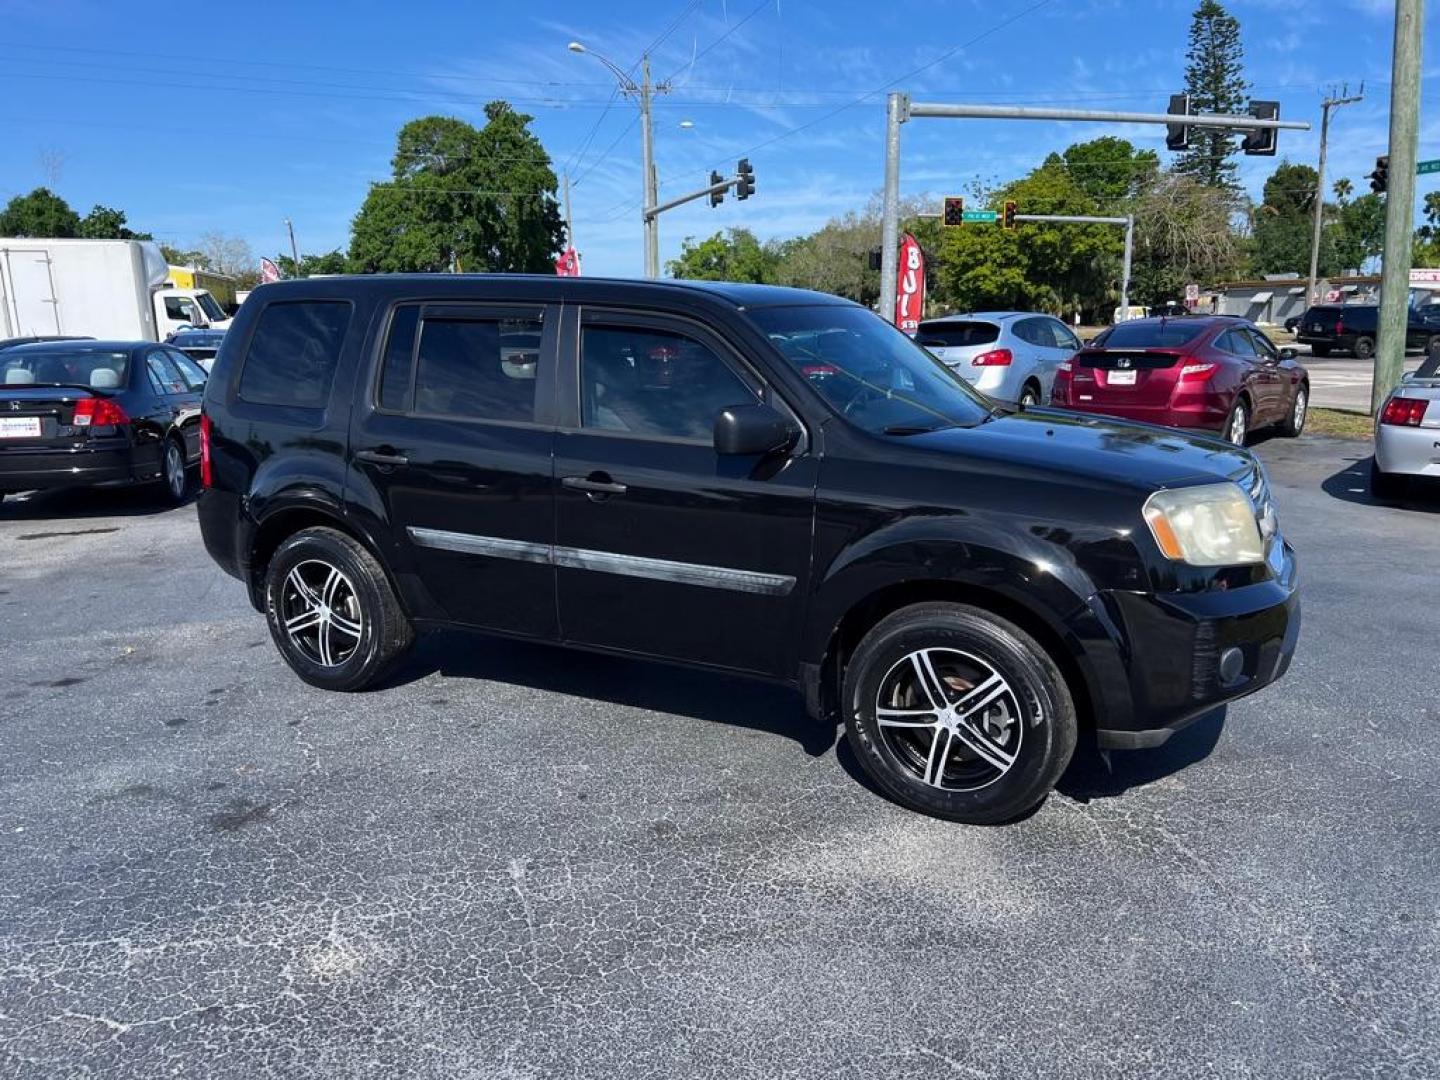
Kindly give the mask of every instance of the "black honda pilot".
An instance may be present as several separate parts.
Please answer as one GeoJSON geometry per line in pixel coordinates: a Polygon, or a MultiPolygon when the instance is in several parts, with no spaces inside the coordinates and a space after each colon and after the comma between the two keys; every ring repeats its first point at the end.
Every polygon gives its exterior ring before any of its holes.
{"type": "Polygon", "coordinates": [[[733,671],[798,686],[817,720],[844,719],[853,749],[883,791],[916,810],[977,824],[1010,819],[1044,800],[1086,730],[1105,748],[1155,747],[1195,717],[1273,682],[1288,668],[1300,626],[1294,560],[1280,532],[1263,468],[1244,450],[1215,439],[1046,409],[1008,410],[981,396],[893,327],[855,303],[804,291],[748,285],[536,277],[532,276],[343,276],[268,285],[245,304],[223,343],[205,393],[200,520],[208,552],[246,586],[284,658],[304,681],[330,690],[358,690],[380,681],[420,628],[451,626],[733,671]]]}

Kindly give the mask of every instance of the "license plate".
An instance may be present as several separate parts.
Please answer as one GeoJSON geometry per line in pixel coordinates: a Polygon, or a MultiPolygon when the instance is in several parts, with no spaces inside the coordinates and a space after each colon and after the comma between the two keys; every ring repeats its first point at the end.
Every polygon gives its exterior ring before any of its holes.
{"type": "Polygon", "coordinates": [[[1137,372],[1134,370],[1114,370],[1109,373],[1107,380],[1107,385],[1112,386],[1132,386],[1136,384],[1136,378],[1137,372]]]}
{"type": "Polygon", "coordinates": [[[1323,324],[1312,324],[1310,328],[1312,332],[1319,333],[1323,332],[1323,324]]]}
{"type": "Polygon", "coordinates": [[[41,434],[41,420],[37,417],[0,417],[0,438],[38,438],[41,434]]]}

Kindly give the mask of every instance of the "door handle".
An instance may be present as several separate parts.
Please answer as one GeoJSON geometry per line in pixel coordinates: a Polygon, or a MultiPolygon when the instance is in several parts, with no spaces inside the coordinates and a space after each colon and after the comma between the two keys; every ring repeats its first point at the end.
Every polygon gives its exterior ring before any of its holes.
{"type": "Polygon", "coordinates": [[[623,494],[628,490],[625,484],[612,482],[605,473],[598,473],[588,477],[571,476],[562,478],[562,486],[570,489],[584,491],[591,497],[623,494]]]}
{"type": "Polygon", "coordinates": [[[408,457],[394,452],[392,448],[384,447],[379,450],[359,450],[354,454],[355,460],[383,466],[403,466],[408,465],[408,457]]]}

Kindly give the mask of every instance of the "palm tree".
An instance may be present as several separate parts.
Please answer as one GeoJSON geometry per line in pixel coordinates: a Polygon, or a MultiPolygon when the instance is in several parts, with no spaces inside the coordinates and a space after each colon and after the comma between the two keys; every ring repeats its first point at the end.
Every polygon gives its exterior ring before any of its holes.
{"type": "Polygon", "coordinates": [[[1342,177],[1336,180],[1333,185],[1333,192],[1338,202],[1345,203],[1353,193],[1353,183],[1347,178],[1342,177]]]}

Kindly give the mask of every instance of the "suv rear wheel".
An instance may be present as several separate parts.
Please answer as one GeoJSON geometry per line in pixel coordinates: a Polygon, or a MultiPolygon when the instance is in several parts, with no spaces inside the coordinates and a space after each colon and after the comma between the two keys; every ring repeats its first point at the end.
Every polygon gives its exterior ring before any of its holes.
{"type": "Polygon", "coordinates": [[[991,825],[1011,820],[1042,802],[1068,764],[1076,742],[1076,718],[1072,698],[1059,670],[1043,648],[1018,627],[981,609],[948,602],[909,606],[885,618],[867,633],[846,667],[844,689],[848,738],[865,770],[887,795],[909,808],[951,820],[991,825]]]}
{"type": "Polygon", "coordinates": [[[300,531],[283,542],[270,560],[265,579],[266,616],[272,637],[285,660],[302,680],[321,688],[340,691],[361,690],[380,681],[413,640],[413,632],[379,563],[364,546],[340,531],[317,526],[300,531]]]}
{"type": "Polygon", "coordinates": [[[1356,358],[1361,359],[1369,359],[1373,356],[1375,349],[1375,342],[1373,338],[1368,336],[1361,336],[1356,338],[1353,348],[1353,353],[1356,358]]]}

